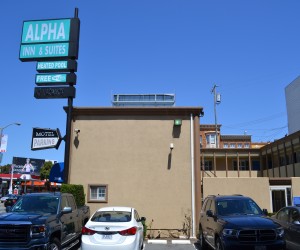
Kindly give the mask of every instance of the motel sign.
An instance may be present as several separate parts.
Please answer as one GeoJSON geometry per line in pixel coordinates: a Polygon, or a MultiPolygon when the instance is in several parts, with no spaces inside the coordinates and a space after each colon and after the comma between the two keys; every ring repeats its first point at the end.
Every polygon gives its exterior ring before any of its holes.
{"type": "Polygon", "coordinates": [[[23,24],[21,45],[20,49],[19,58],[22,61],[38,61],[42,60],[46,58],[53,60],[68,59],[66,58],[74,59],[78,59],[79,23],[79,18],[72,18],[70,19],[40,20],[36,21],[24,21],[23,24]]]}

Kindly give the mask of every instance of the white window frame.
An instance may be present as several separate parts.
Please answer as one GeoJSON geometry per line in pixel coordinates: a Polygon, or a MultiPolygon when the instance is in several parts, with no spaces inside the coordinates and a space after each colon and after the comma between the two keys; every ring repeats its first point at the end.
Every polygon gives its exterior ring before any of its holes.
{"type": "Polygon", "coordinates": [[[214,133],[209,133],[205,135],[206,137],[206,144],[208,148],[215,148],[216,146],[216,134],[214,133]]]}
{"type": "MultiPolygon", "coordinates": [[[[291,189],[291,191],[292,193],[292,186],[288,185],[286,186],[270,186],[270,209],[271,211],[269,212],[273,213],[273,208],[272,193],[273,190],[283,190],[285,193],[285,201],[286,207],[288,203],[287,198],[287,188],[291,189]]],[[[291,193],[291,198],[293,203],[293,198],[292,200],[293,194],[291,193]]]]}
{"type": "Polygon", "coordinates": [[[88,187],[88,202],[94,202],[103,203],[107,203],[108,199],[108,185],[102,184],[89,184],[88,187]]]}

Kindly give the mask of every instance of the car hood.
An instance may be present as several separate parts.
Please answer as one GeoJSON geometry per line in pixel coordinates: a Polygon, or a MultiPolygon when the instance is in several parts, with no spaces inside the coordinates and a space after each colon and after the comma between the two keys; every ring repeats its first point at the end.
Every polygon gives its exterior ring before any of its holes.
{"type": "Polygon", "coordinates": [[[0,224],[5,224],[9,223],[13,224],[15,223],[22,224],[26,224],[29,222],[33,224],[41,224],[52,219],[56,219],[54,215],[44,214],[35,213],[31,213],[17,212],[8,212],[10,213],[6,213],[0,214],[0,224]]]}
{"type": "Polygon", "coordinates": [[[265,216],[258,216],[246,215],[248,216],[242,215],[239,215],[235,216],[226,216],[222,217],[221,221],[225,224],[225,228],[233,228],[237,229],[244,228],[249,228],[253,229],[257,228],[262,229],[273,229],[279,227],[280,225],[269,218],[265,216]]]}

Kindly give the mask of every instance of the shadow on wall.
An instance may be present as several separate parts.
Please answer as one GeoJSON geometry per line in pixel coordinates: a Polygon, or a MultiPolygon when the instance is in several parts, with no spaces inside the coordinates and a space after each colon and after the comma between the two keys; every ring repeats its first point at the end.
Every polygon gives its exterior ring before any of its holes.
{"type": "Polygon", "coordinates": [[[173,126],[173,129],[172,134],[173,138],[180,138],[181,130],[181,126],[173,126]]]}
{"type": "MultiPolygon", "coordinates": [[[[173,127],[172,134],[173,138],[180,138],[181,130],[181,126],[177,126],[173,125],[173,127]]],[[[172,162],[172,152],[173,148],[174,147],[170,148],[170,151],[168,155],[168,170],[172,169],[171,168],[172,162]]]]}
{"type": "Polygon", "coordinates": [[[168,156],[168,170],[172,169],[171,168],[172,158],[172,152],[171,150],[168,156]]]}
{"type": "Polygon", "coordinates": [[[76,147],[76,150],[78,148],[80,141],[79,143],[78,135],[76,135],[73,142],[75,147],[76,147]]]}

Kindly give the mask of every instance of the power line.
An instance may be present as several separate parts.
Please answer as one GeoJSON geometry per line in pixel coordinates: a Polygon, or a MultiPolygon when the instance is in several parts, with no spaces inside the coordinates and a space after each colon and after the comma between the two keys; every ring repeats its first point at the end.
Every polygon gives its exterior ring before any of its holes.
{"type": "Polygon", "coordinates": [[[276,119],[282,116],[286,115],[285,111],[280,113],[276,114],[266,117],[251,121],[229,125],[223,125],[223,127],[234,128],[239,128],[243,126],[246,126],[255,125],[259,123],[263,123],[271,120],[276,119]]]}

